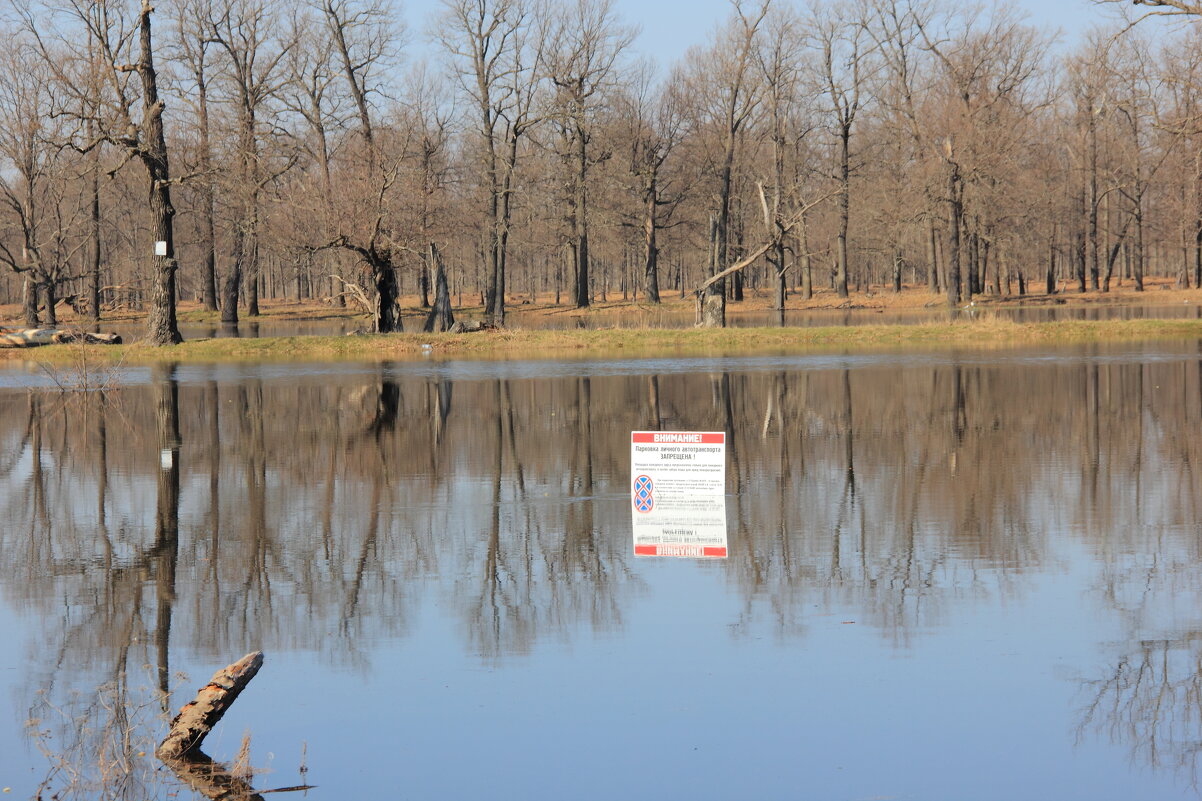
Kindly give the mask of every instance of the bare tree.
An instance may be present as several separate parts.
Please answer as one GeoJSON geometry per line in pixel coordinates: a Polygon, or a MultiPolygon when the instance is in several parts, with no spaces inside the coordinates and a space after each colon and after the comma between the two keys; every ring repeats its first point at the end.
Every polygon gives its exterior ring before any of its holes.
{"type": "MultiPolygon", "coordinates": [[[[801,203],[803,169],[796,158],[813,127],[802,115],[802,70],[804,54],[801,37],[801,19],[791,8],[781,7],[770,14],[757,58],[761,70],[768,116],[767,134],[770,144],[770,167],[768,180],[761,183],[766,234],[777,242],[766,256],[774,274],[774,304],[780,325],[784,324],[787,269],[785,239],[775,235],[801,203]]],[[[807,292],[812,292],[809,271],[809,254],[796,253],[797,262],[805,260],[807,292]]]]}
{"type": "Polygon", "coordinates": [[[540,83],[534,69],[540,59],[541,43],[532,29],[531,11],[525,0],[444,0],[444,12],[439,22],[438,39],[452,58],[462,87],[477,111],[477,126],[474,130],[482,174],[478,176],[486,195],[486,279],[485,316],[495,325],[505,324],[506,265],[512,213],[512,199],[520,142],[536,122],[532,106],[540,83]]]}
{"type": "Polygon", "coordinates": [[[38,309],[39,295],[46,301],[47,325],[53,322],[56,283],[61,277],[62,264],[55,258],[53,197],[62,187],[50,185],[59,182],[57,152],[52,143],[56,137],[51,129],[56,112],[54,89],[47,66],[26,43],[18,42],[0,60],[0,205],[8,211],[6,225],[16,236],[0,236],[0,262],[25,278],[23,311],[26,325],[36,327],[39,323],[38,309]],[[15,239],[18,245],[7,244],[15,239]]]}
{"type": "MultiPolygon", "coordinates": [[[[291,38],[296,44],[290,50],[286,60],[289,79],[281,91],[281,101],[293,117],[294,123],[290,130],[297,147],[305,156],[302,185],[293,187],[297,197],[292,209],[301,209],[307,219],[297,227],[312,235],[312,217],[306,216],[315,213],[320,222],[318,237],[322,242],[331,241],[336,235],[332,162],[340,139],[339,134],[348,127],[347,96],[345,91],[339,93],[338,87],[345,87],[335,61],[334,44],[313,9],[302,7],[291,16],[291,38]]],[[[320,252],[320,271],[330,282],[331,293],[340,307],[345,307],[345,295],[337,284],[337,252],[330,250],[320,252]]],[[[298,236],[303,242],[308,237],[298,236]]]]}
{"type": "Polygon", "coordinates": [[[597,114],[605,99],[603,94],[617,77],[618,59],[633,39],[634,30],[618,22],[611,0],[571,0],[556,9],[543,55],[545,70],[554,88],[548,113],[558,132],[564,149],[561,156],[569,168],[569,211],[570,221],[569,248],[574,268],[574,304],[579,308],[590,306],[588,185],[590,171],[600,161],[608,157],[608,153],[597,154],[591,150],[597,114]]]}
{"type": "Polygon", "coordinates": [[[987,197],[1030,140],[1034,115],[1050,103],[1051,91],[1040,78],[1050,43],[1049,36],[1020,23],[1014,13],[1004,8],[985,18],[978,9],[969,9],[947,21],[941,30],[928,18],[916,18],[925,48],[937,59],[940,69],[933,93],[935,108],[929,141],[937,147],[944,166],[944,200],[947,210],[947,299],[953,307],[961,301],[962,256],[967,251],[969,267],[965,288],[968,295],[981,291],[980,238],[989,241],[988,222],[982,226],[980,218],[989,212],[987,197]],[[969,248],[965,248],[966,204],[973,201],[972,192],[978,195],[969,248]]]}
{"type": "Polygon", "coordinates": [[[866,82],[873,68],[868,59],[874,49],[863,8],[846,5],[832,7],[816,7],[811,22],[815,47],[820,53],[820,77],[828,103],[826,110],[830,115],[837,146],[836,176],[840,187],[838,198],[839,224],[837,239],[835,289],[840,298],[848,297],[848,235],[850,216],[851,176],[851,135],[866,95],[866,82]]]}
{"type": "Polygon", "coordinates": [[[636,183],[635,190],[639,199],[643,245],[642,282],[648,301],[660,304],[659,257],[659,233],[666,223],[666,219],[684,197],[684,191],[672,191],[669,185],[673,181],[664,177],[664,165],[687,134],[680,90],[680,76],[674,73],[667,82],[656,84],[650,63],[643,63],[628,89],[616,99],[622,137],[628,146],[629,170],[636,183]]]}
{"type": "Polygon", "coordinates": [[[353,101],[359,124],[359,132],[364,141],[370,171],[375,169],[375,140],[370,97],[379,91],[381,78],[398,59],[404,36],[404,31],[389,0],[316,0],[323,18],[336,61],[353,101]]]}
{"type": "Polygon", "coordinates": [[[266,121],[261,118],[270,111],[268,107],[286,83],[287,75],[281,64],[294,43],[289,39],[280,40],[274,21],[280,10],[269,0],[218,0],[211,8],[207,36],[224,54],[221,77],[236,112],[237,170],[234,190],[239,200],[239,217],[233,228],[233,259],[222,291],[221,318],[223,323],[238,323],[238,295],[244,291],[248,316],[259,316],[259,244],[262,189],[275,175],[264,169],[260,129],[266,121]]]}
{"type": "Polygon", "coordinates": [[[182,84],[179,93],[181,100],[191,105],[195,115],[198,140],[198,168],[200,232],[203,263],[202,269],[203,307],[209,311],[217,311],[218,305],[216,258],[217,246],[215,215],[215,185],[212,152],[209,95],[214,68],[212,50],[216,44],[209,31],[213,15],[212,0],[182,0],[175,7],[174,58],[184,73],[186,82],[182,84]]]}
{"type": "MultiPolygon", "coordinates": [[[[713,43],[707,49],[690,51],[689,58],[691,89],[701,107],[699,124],[716,134],[720,142],[715,167],[717,175],[716,208],[712,221],[710,276],[718,275],[726,269],[731,259],[730,230],[736,156],[742,136],[761,100],[759,76],[755,61],[758,35],[772,0],[762,0],[748,7],[743,0],[732,0],[733,14],[719,30],[713,43]]],[[[724,280],[706,282],[704,293],[699,298],[699,321],[702,325],[724,327],[726,322],[726,290],[724,280]]]]}
{"type": "Polygon", "coordinates": [[[153,8],[149,0],[142,0],[136,11],[123,3],[74,4],[65,9],[28,5],[18,7],[23,24],[64,95],[63,114],[79,123],[78,136],[89,130],[93,137],[74,146],[86,153],[104,143],[115,145],[125,156],[111,174],[133,159],[141,163],[150,184],[146,210],[154,243],[147,334],[148,341],[158,346],[182,341],[176,318],[176,262],[174,236],[174,211],[170,189],[179,180],[171,178],[163,116],[165,103],[159,94],[152,33],[153,8]],[[88,96],[92,82],[88,77],[94,68],[106,88],[103,102],[88,96]]]}
{"type": "Polygon", "coordinates": [[[452,143],[452,129],[453,107],[446,103],[445,85],[422,64],[412,71],[406,88],[407,102],[403,110],[404,124],[414,131],[412,139],[413,182],[409,196],[416,199],[408,216],[408,227],[415,232],[413,250],[422,250],[418,271],[419,302],[422,308],[430,308],[429,296],[436,274],[442,263],[432,243],[450,227],[447,187],[451,177],[450,150],[452,143]]]}
{"type": "Polygon", "coordinates": [[[909,151],[901,157],[912,162],[906,173],[909,184],[921,184],[924,200],[919,216],[926,226],[923,236],[926,253],[928,290],[936,294],[940,287],[936,243],[936,224],[941,190],[932,179],[938,159],[937,150],[929,140],[931,132],[920,110],[920,103],[929,94],[930,60],[922,51],[921,29],[931,27],[936,11],[930,4],[905,0],[878,0],[873,5],[873,19],[868,31],[873,38],[884,67],[884,75],[878,95],[885,113],[892,117],[898,129],[909,136],[909,151]]]}

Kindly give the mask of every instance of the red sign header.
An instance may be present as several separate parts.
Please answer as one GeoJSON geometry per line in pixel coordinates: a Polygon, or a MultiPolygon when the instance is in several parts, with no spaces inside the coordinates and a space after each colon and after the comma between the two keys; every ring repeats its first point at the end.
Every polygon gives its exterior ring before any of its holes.
{"type": "Polygon", "coordinates": [[[725,444],[725,432],[631,432],[631,443],[678,444],[725,444]]]}

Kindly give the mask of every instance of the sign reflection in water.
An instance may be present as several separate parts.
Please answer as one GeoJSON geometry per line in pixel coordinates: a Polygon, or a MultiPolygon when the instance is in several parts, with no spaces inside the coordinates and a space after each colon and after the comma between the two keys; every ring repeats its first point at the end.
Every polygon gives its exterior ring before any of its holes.
{"type": "MultiPolygon", "coordinates": [[[[153,741],[156,713],[177,708],[175,672],[181,665],[200,675],[257,646],[285,673],[305,653],[319,654],[325,682],[370,671],[374,656],[393,641],[419,650],[452,637],[474,665],[537,667],[561,643],[602,633],[625,665],[647,655],[621,646],[636,626],[632,612],[655,597],[655,561],[635,561],[629,549],[629,431],[667,428],[726,431],[731,557],[696,568],[724,578],[711,607],[726,617],[705,622],[735,658],[768,631],[783,653],[819,636],[830,614],[875,638],[885,681],[899,652],[939,683],[942,654],[974,639],[979,624],[1046,592],[1075,634],[1090,637],[1090,658],[1056,666],[1064,691],[1046,705],[1048,721],[1011,723],[1014,742],[1035,725],[1096,758],[1076,766],[1147,780],[1146,767],[1173,782],[1195,775],[1202,705],[1200,485],[1202,359],[1178,353],[1146,364],[1141,354],[1021,364],[927,360],[917,366],[558,378],[452,380],[391,369],[263,380],[252,370],[232,380],[160,369],[149,385],[101,395],[0,393],[0,554],[3,613],[35,627],[27,662],[6,695],[15,703],[8,729],[84,698],[111,732],[134,726],[153,741]],[[1131,764],[1107,756],[1112,744],[1130,753],[1131,764]]],[[[138,739],[85,740],[46,723],[43,741],[58,756],[110,753],[135,770],[138,739]]],[[[388,787],[387,771],[341,773],[311,749],[311,758],[342,791],[388,787]]],[[[715,780],[772,793],[770,772],[740,774],[735,762],[715,780]]],[[[960,722],[971,739],[1007,726],[1000,714],[960,722]]],[[[264,749],[285,750],[318,732],[278,731],[264,749]]],[[[929,775],[899,768],[894,781],[922,793],[929,775]]],[[[1018,750],[1018,772],[1038,770],[1039,758],[1018,750]]],[[[838,649],[806,650],[807,659],[840,660],[838,649]]],[[[1030,639],[1014,646],[1037,654],[1039,627],[1032,622],[1030,639]]],[[[601,733],[584,751],[617,747],[601,733]]],[[[4,749],[42,765],[31,748],[4,749]]],[[[764,687],[771,695],[801,692],[793,687],[764,687]]],[[[857,723],[871,730],[873,713],[861,711],[857,723]]],[[[981,696],[995,692],[982,672],[981,696]]]]}

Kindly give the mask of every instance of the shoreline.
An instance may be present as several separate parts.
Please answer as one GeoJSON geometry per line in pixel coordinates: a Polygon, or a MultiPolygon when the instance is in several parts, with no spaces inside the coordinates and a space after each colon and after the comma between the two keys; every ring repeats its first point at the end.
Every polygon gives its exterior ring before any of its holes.
{"type": "Polygon", "coordinates": [[[774,355],[817,352],[877,352],[958,349],[986,350],[1134,342],[1202,340],[1202,319],[1147,319],[1021,323],[989,318],[935,323],[809,327],[700,329],[611,328],[563,330],[500,330],[458,334],[407,334],[194,339],[175,346],[154,347],[137,343],[113,346],[69,344],[0,349],[0,364],[41,363],[60,365],[84,361],[109,364],[215,363],[356,361],[365,362],[431,358],[508,359],[627,357],[774,355]]]}

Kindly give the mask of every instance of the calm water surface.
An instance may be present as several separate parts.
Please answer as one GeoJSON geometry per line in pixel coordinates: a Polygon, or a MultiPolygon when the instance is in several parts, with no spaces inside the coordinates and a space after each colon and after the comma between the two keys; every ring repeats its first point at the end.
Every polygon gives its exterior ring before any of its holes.
{"type": "Polygon", "coordinates": [[[254,648],[266,651],[266,665],[205,745],[215,760],[234,761],[247,731],[258,790],[313,783],[308,798],[1172,799],[1198,797],[1202,713],[1202,343],[1046,352],[574,362],[422,362],[399,364],[131,369],[108,394],[57,393],[38,372],[0,371],[0,784],[18,797],[133,798],[192,797],[151,755],[164,722],[215,670],[254,648]],[[728,559],[703,562],[632,555],[628,432],[653,428],[727,430],[728,559]]]}

